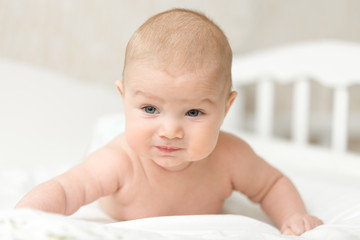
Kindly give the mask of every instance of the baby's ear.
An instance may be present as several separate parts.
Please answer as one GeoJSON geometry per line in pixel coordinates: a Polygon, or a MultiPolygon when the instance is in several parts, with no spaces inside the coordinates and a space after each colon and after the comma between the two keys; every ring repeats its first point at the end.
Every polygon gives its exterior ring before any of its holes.
{"type": "Polygon", "coordinates": [[[122,97],[124,96],[123,81],[121,80],[117,80],[115,83],[116,86],[118,90],[122,97]]]}
{"type": "Polygon", "coordinates": [[[233,103],[237,95],[237,92],[236,91],[232,91],[232,93],[231,91],[226,102],[225,115],[226,117],[226,115],[228,112],[228,111],[233,103]]]}

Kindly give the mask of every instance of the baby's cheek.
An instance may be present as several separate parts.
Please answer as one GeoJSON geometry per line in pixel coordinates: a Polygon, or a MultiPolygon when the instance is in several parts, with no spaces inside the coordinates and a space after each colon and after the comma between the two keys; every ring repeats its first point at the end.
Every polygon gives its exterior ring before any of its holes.
{"type": "Polygon", "coordinates": [[[140,152],[145,146],[145,142],[148,137],[146,136],[146,132],[139,126],[135,126],[129,125],[131,126],[127,126],[126,131],[126,135],[127,141],[130,147],[138,152],[140,152]]]}
{"type": "Polygon", "coordinates": [[[203,131],[198,133],[196,137],[194,137],[192,147],[192,158],[195,160],[200,160],[207,157],[208,156],[213,152],[215,148],[217,143],[218,136],[219,135],[214,132],[207,131],[203,131]]]}

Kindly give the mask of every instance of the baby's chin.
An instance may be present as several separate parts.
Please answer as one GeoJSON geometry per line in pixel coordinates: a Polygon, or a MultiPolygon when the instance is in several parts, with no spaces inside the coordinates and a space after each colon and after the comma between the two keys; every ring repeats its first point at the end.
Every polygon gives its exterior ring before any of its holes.
{"type": "Polygon", "coordinates": [[[166,162],[158,161],[154,161],[157,165],[167,171],[176,172],[182,171],[186,169],[191,166],[193,162],[188,161],[184,161],[177,163],[166,162]]]}

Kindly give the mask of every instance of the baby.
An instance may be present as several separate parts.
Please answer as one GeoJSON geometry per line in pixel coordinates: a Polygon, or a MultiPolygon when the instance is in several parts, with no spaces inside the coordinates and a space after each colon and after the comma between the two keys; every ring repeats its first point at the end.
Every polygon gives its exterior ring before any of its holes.
{"type": "Polygon", "coordinates": [[[247,195],[250,200],[259,203],[283,234],[300,234],[321,224],[321,220],[308,214],[297,191],[289,179],[258,156],[253,151],[244,141],[228,133],[220,131],[222,123],[237,94],[232,90],[231,75],[232,52],[227,39],[221,29],[203,15],[189,10],[175,9],[157,15],[151,18],[137,30],[128,43],[122,80],[115,83],[123,99],[126,122],[125,132],[119,135],[106,145],[92,154],[84,161],[63,174],[34,188],[18,203],[16,207],[27,207],[70,216],[82,206],[99,199],[100,206],[109,215],[118,220],[125,220],[168,215],[215,214],[221,211],[224,201],[235,190],[247,195]]]}

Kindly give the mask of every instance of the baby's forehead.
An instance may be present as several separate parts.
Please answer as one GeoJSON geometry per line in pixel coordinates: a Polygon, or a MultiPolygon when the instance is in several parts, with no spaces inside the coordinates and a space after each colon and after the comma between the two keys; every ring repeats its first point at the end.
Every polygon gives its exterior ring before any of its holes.
{"type": "Polygon", "coordinates": [[[154,61],[151,57],[150,59],[133,60],[126,65],[124,71],[124,78],[129,74],[134,76],[135,75],[141,75],[145,73],[145,75],[152,72],[161,72],[170,76],[174,78],[177,78],[181,76],[192,75],[197,75],[199,80],[218,80],[224,72],[223,68],[218,64],[206,64],[196,65],[192,67],[188,67],[188,65],[182,65],[181,63],[175,62],[154,61]]]}
{"type": "Polygon", "coordinates": [[[225,73],[220,66],[214,65],[202,66],[204,67],[189,70],[189,69],[180,67],[175,64],[170,64],[166,65],[162,64],[157,64],[153,62],[143,61],[134,61],[128,64],[124,72],[124,80],[125,84],[137,85],[140,81],[143,84],[151,85],[153,81],[163,81],[163,84],[169,85],[178,85],[190,83],[194,86],[200,88],[212,89],[215,92],[220,92],[224,89],[229,89],[231,84],[225,73]]]}
{"type": "Polygon", "coordinates": [[[215,72],[212,70],[221,71],[228,71],[231,64],[231,59],[229,64],[229,60],[224,57],[222,52],[218,49],[205,46],[201,43],[199,43],[191,47],[188,45],[183,45],[179,44],[176,48],[171,48],[168,46],[161,46],[161,50],[156,51],[150,50],[153,46],[149,45],[149,46],[143,45],[147,48],[143,51],[139,51],[136,57],[130,57],[126,59],[127,62],[134,61],[142,61],[149,64],[153,64],[157,68],[172,74],[178,74],[184,72],[194,72],[198,71],[207,72],[215,72]]]}

